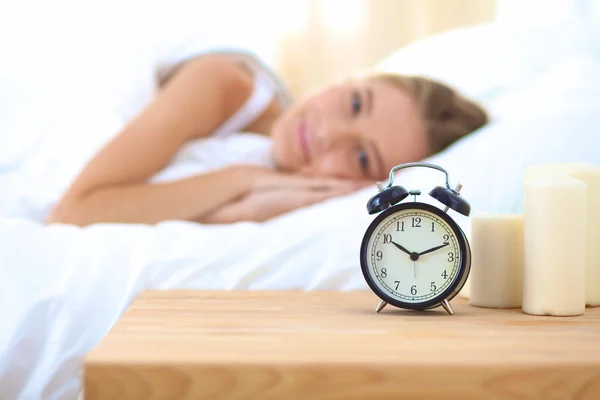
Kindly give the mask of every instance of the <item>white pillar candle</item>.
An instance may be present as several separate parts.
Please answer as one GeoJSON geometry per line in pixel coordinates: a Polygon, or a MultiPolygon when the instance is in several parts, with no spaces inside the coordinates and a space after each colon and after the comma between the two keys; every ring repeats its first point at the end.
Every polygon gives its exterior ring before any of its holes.
{"type": "Polygon", "coordinates": [[[587,247],[586,256],[587,260],[586,275],[586,304],[589,306],[600,306],[600,167],[584,163],[563,163],[559,164],[540,165],[528,168],[525,173],[525,182],[540,176],[560,173],[577,179],[587,184],[587,196],[588,200],[587,217],[587,247]]]}
{"type": "Polygon", "coordinates": [[[587,208],[587,185],[577,179],[563,175],[544,175],[528,181],[525,185],[524,236],[524,264],[522,308],[525,313],[539,315],[571,316],[584,314],[585,308],[587,208]]]}
{"type": "Polygon", "coordinates": [[[476,214],[471,218],[472,228],[472,236],[471,240],[472,250],[472,265],[470,275],[470,304],[475,306],[493,308],[520,308],[522,303],[523,273],[524,225],[524,215],[508,215],[476,214]]]}

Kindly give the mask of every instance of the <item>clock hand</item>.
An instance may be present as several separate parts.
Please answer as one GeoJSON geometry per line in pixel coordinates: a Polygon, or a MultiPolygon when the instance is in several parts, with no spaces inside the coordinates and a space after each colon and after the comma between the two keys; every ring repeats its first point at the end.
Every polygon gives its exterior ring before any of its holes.
{"type": "Polygon", "coordinates": [[[414,274],[415,278],[417,278],[418,272],[417,265],[417,261],[415,261],[413,262],[414,274]]]}
{"type": "Polygon", "coordinates": [[[404,252],[409,255],[413,254],[412,253],[402,246],[398,244],[393,241],[391,241],[392,244],[404,252]]]}
{"type": "Polygon", "coordinates": [[[425,251],[418,253],[419,256],[433,252],[442,248],[450,244],[448,243],[445,244],[431,248],[425,251]]]}

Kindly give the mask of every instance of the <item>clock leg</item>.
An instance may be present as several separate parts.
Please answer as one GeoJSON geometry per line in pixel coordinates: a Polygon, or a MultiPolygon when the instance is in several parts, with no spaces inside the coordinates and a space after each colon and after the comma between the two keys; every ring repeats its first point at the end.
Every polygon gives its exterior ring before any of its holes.
{"type": "Polygon", "coordinates": [[[449,302],[445,299],[441,302],[442,307],[449,313],[447,314],[453,315],[454,313],[452,308],[449,302]]]}
{"type": "Polygon", "coordinates": [[[376,312],[380,313],[379,312],[388,304],[386,302],[382,300],[381,302],[380,300],[380,302],[376,308],[376,312]]]}

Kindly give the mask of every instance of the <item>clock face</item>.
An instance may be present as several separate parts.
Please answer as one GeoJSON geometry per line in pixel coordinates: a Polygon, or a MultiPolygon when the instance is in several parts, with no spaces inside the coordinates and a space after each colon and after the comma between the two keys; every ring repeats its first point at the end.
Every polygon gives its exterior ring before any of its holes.
{"type": "Polygon", "coordinates": [[[457,285],[464,274],[463,262],[465,241],[459,228],[447,215],[437,208],[421,203],[405,203],[387,210],[372,223],[364,239],[361,253],[363,273],[372,289],[383,296],[386,301],[399,306],[414,308],[433,305],[444,299],[457,285]]]}

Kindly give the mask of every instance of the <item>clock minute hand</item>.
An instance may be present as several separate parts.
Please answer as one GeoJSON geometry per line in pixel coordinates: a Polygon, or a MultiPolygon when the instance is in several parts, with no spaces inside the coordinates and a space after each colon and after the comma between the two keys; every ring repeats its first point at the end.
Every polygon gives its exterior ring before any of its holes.
{"type": "Polygon", "coordinates": [[[448,243],[446,244],[445,244],[431,248],[422,252],[418,253],[419,256],[433,252],[442,248],[450,244],[448,243]]]}
{"type": "Polygon", "coordinates": [[[407,250],[407,249],[402,246],[398,244],[393,241],[391,241],[392,244],[404,252],[409,255],[411,255],[411,252],[407,250]]]}

